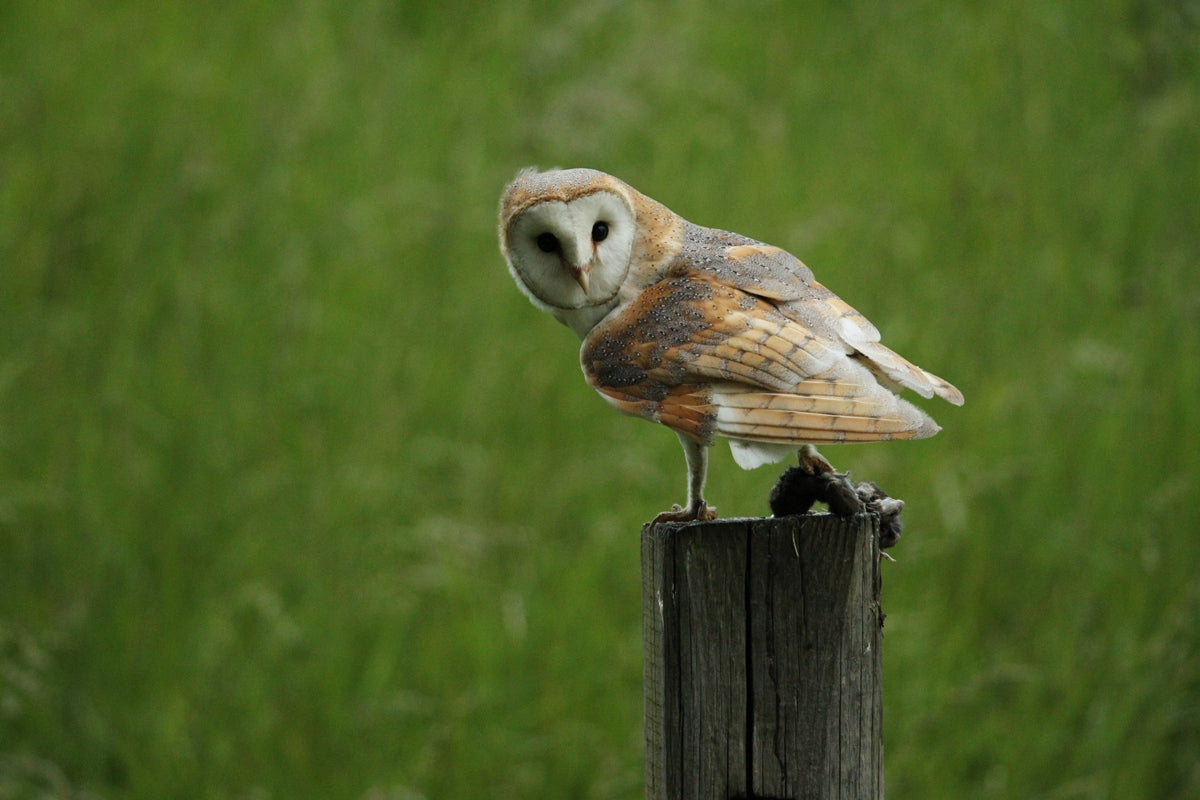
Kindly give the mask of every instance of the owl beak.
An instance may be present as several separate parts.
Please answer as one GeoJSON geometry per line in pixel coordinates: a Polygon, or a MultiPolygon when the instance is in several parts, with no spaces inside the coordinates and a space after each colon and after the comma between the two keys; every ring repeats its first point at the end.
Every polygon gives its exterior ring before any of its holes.
{"type": "Polygon", "coordinates": [[[585,294],[589,291],[590,279],[590,272],[593,264],[589,263],[577,266],[572,266],[570,270],[573,277],[583,290],[585,294]]]}

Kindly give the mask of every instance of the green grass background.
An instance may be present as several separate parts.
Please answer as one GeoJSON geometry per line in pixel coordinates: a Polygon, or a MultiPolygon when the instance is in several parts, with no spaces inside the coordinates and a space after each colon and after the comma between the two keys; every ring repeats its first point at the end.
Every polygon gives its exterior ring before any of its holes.
{"type": "MultiPolygon", "coordinates": [[[[496,248],[495,216],[500,189],[522,165],[593,166],[616,174],[688,218],[788,247],[883,330],[886,342],[965,391],[965,408],[926,402],[945,430],[931,441],[826,449],[833,462],[907,500],[907,533],[884,572],[887,789],[891,798],[1179,798],[1200,796],[1200,523],[1200,6],[1193,0],[814,2],[298,2],[199,3],[45,0],[0,4],[0,798],[637,798],[642,786],[639,525],[684,495],[683,456],[670,432],[612,413],[580,378],[574,335],[531,307],[512,284],[496,248]]],[[[776,471],[740,472],[722,444],[714,451],[709,496],[725,515],[763,514],[776,471]]]]}

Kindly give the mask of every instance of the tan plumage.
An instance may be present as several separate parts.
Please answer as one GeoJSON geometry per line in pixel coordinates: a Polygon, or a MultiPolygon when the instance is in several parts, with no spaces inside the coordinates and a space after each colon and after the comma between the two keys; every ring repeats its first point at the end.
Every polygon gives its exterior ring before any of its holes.
{"type": "Polygon", "coordinates": [[[736,234],[694,225],[612,176],[590,169],[546,172],[522,171],[505,191],[500,208],[500,244],[515,280],[531,299],[582,337],[581,362],[587,381],[618,410],[669,426],[678,434],[689,464],[688,505],[658,518],[693,519],[715,516],[702,498],[708,447],[717,435],[728,437],[736,462],[748,469],[776,460],[804,445],[927,437],[940,429],[926,413],[896,395],[903,388],[961,405],[964,398],[956,388],[881,345],[879,332],[867,319],[815,280],[809,268],[784,250],[736,234]]]}

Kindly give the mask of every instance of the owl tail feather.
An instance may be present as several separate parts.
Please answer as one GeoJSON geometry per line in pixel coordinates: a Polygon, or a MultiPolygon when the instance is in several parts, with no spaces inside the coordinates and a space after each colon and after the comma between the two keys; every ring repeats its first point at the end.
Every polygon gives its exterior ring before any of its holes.
{"type": "Polygon", "coordinates": [[[879,385],[865,395],[853,397],[798,395],[762,391],[735,384],[714,387],[711,401],[716,410],[715,433],[729,439],[735,461],[746,470],[778,461],[804,444],[827,444],[923,438],[934,435],[940,428],[928,414],[879,385]]]}

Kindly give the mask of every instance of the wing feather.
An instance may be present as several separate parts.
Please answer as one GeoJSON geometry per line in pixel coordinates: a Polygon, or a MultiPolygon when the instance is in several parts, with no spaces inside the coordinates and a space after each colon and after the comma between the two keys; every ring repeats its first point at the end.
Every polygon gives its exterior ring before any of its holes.
{"type": "Polygon", "coordinates": [[[858,398],[825,397],[821,398],[760,393],[736,385],[714,389],[713,399],[716,406],[716,433],[729,437],[797,446],[806,443],[853,441],[873,441],[930,436],[939,429],[923,411],[889,393],[885,396],[858,398]]]}
{"type": "Polygon", "coordinates": [[[580,358],[588,381],[621,411],[654,420],[706,443],[717,434],[770,446],[931,436],[939,428],[924,412],[897,397],[841,342],[830,339],[783,314],[770,301],[702,277],[675,277],[645,289],[632,303],[599,323],[585,339],[580,358]]]}
{"type": "Polygon", "coordinates": [[[809,268],[794,256],[783,249],[725,232],[699,228],[708,235],[692,232],[692,248],[707,246],[710,253],[714,248],[721,257],[701,257],[692,249],[685,246],[675,269],[709,276],[718,281],[769,301],[783,314],[810,331],[848,347],[862,356],[870,369],[895,384],[912,390],[925,397],[939,396],[956,405],[963,405],[962,393],[947,381],[915,365],[880,343],[880,332],[866,317],[817,281],[809,268]]]}

